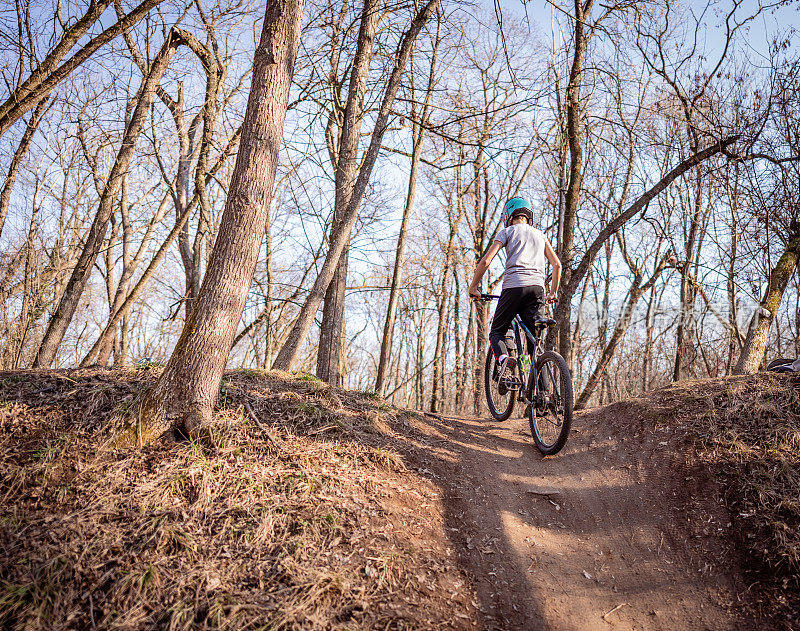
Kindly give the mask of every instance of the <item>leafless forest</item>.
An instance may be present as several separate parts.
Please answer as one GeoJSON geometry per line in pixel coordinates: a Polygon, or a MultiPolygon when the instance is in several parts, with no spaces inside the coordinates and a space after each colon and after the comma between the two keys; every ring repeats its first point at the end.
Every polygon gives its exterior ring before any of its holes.
{"type": "MultiPolygon", "coordinates": [[[[472,270],[500,227],[500,209],[509,196],[526,196],[565,266],[560,297],[553,311],[560,326],[552,341],[572,366],[579,406],[607,402],[680,379],[754,371],[775,357],[795,357],[800,349],[800,201],[800,68],[797,2],[774,0],[504,1],[306,0],[288,104],[269,211],[252,283],[227,362],[228,367],[301,369],[332,383],[382,393],[395,405],[467,412],[482,406],[482,372],[490,311],[466,295],[472,270]]],[[[244,0],[17,0],[0,6],[0,187],[0,281],[2,369],[167,362],[195,305],[218,235],[242,133],[251,81],[266,3],[244,0]]],[[[483,290],[499,292],[503,265],[494,264],[483,290]]]]}

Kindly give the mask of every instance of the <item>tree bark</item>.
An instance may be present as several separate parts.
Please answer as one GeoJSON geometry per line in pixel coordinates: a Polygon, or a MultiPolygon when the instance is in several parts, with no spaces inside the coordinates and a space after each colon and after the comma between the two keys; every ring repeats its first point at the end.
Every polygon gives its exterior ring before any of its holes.
{"type": "Polygon", "coordinates": [[[135,108],[124,134],[120,149],[102,192],[99,207],[81,253],[56,310],[51,318],[34,362],[36,368],[49,368],[55,358],[59,346],[73,316],[88,281],[93,266],[105,238],[107,228],[122,181],[135,152],[136,144],[154,97],[156,88],[178,46],[184,42],[176,30],[172,30],[152,64],[149,73],[144,77],[137,96],[135,108]]]}
{"type": "Polygon", "coordinates": [[[420,313],[420,324],[417,331],[416,348],[416,364],[414,378],[415,408],[421,410],[424,405],[424,340],[424,316],[420,313]]]}
{"type": "Polygon", "coordinates": [[[252,83],[244,120],[241,143],[234,168],[218,235],[196,303],[162,375],[142,402],[138,424],[127,428],[114,441],[116,447],[147,443],[174,427],[180,428],[191,437],[200,437],[209,425],[225,365],[251,284],[272,198],[274,181],[297,49],[304,6],[304,0],[267,0],[260,42],[254,54],[252,83]]]}
{"type": "Polygon", "coordinates": [[[345,295],[349,258],[349,240],[345,245],[332,279],[326,291],[324,300],[317,360],[316,374],[319,379],[337,387],[344,387],[346,383],[346,353],[344,349],[345,325],[345,295]]]}
{"type": "Polygon", "coordinates": [[[738,375],[755,373],[758,369],[765,352],[769,330],[782,300],[783,294],[796,267],[800,253],[800,236],[793,236],[790,240],[778,262],[769,275],[768,285],[764,297],[756,310],[740,356],[734,371],[738,375]]]}
{"type": "MultiPolygon", "coordinates": [[[[593,5],[593,0],[574,0],[574,27],[573,58],[568,83],[566,87],[566,132],[570,161],[564,203],[563,223],[561,227],[561,241],[559,245],[559,256],[563,266],[562,284],[569,285],[574,259],[574,237],[582,183],[582,149],[583,135],[580,90],[583,79],[584,62],[588,38],[585,31],[587,18],[593,5]]],[[[559,306],[559,351],[566,361],[568,366],[572,368],[571,337],[571,295],[562,295],[559,306]]]]}
{"type": "MultiPolygon", "coordinates": [[[[476,266],[484,254],[487,229],[487,218],[484,206],[482,202],[481,181],[484,174],[484,143],[489,124],[484,118],[484,135],[478,143],[475,156],[472,162],[474,191],[472,196],[473,202],[473,254],[476,266]]],[[[483,380],[484,358],[486,343],[488,310],[485,302],[479,301],[474,301],[475,313],[475,352],[473,356],[472,371],[473,376],[472,391],[473,411],[476,415],[480,413],[483,380]]],[[[484,291],[479,287],[479,291],[484,291]]]]}
{"type": "MultiPolygon", "coordinates": [[[[477,315],[476,305],[481,303],[468,299],[469,309],[467,327],[464,343],[463,353],[461,359],[461,370],[463,377],[465,389],[462,405],[463,409],[467,409],[471,394],[467,387],[469,380],[470,369],[474,360],[473,353],[476,345],[475,340],[475,335],[477,315]]],[[[474,387],[472,393],[474,397],[474,387]]]]}
{"type": "Polygon", "coordinates": [[[454,404],[456,413],[461,413],[463,395],[462,391],[463,387],[463,377],[461,355],[460,303],[461,299],[458,264],[455,264],[452,269],[453,275],[454,290],[453,301],[453,329],[454,351],[454,404]]]}
{"type": "MultiPolygon", "coordinates": [[[[375,0],[366,0],[362,10],[355,56],[350,75],[350,82],[337,153],[331,152],[331,157],[335,157],[335,205],[331,234],[343,230],[342,222],[346,218],[348,206],[352,197],[358,169],[358,152],[361,127],[363,119],[363,106],[376,29],[379,21],[379,3],[375,0]]],[[[322,380],[340,387],[345,383],[345,368],[342,353],[345,330],[345,317],[344,310],[350,230],[347,230],[347,239],[331,280],[326,288],[317,358],[317,376],[322,380]]]]}
{"type": "Polygon", "coordinates": [[[436,342],[434,357],[434,372],[433,376],[430,409],[433,413],[441,411],[441,394],[443,390],[445,345],[445,330],[447,322],[447,311],[449,303],[450,270],[453,264],[454,252],[454,243],[462,217],[462,204],[458,203],[458,186],[455,203],[458,210],[454,212],[451,204],[448,212],[450,223],[448,239],[445,251],[445,260],[438,294],[437,314],[438,320],[436,342]]]}
{"type": "Polygon", "coordinates": [[[385,91],[367,152],[357,178],[350,201],[339,225],[332,231],[328,253],[319,274],[304,303],[290,333],[273,363],[273,369],[289,370],[296,360],[300,347],[307,334],[348,241],[375,162],[379,153],[383,137],[388,127],[388,118],[391,112],[391,108],[415,40],[421,29],[438,5],[441,0],[429,0],[419,11],[401,40],[395,64],[385,91]]]}

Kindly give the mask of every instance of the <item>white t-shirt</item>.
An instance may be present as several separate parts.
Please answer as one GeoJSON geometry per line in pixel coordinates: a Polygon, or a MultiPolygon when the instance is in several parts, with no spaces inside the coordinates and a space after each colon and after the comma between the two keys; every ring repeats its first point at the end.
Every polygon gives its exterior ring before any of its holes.
{"type": "Polygon", "coordinates": [[[504,228],[499,231],[495,239],[506,249],[506,262],[503,289],[538,285],[544,287],[546,277],[545,272],[546,261],[545,250],[546,236],[539,230],[526,223],[517,223],[504,228]]]}

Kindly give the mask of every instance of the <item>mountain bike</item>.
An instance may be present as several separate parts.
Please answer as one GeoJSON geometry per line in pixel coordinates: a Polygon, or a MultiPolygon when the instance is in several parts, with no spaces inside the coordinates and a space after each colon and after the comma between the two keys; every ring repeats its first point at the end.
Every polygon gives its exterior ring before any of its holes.
{"type": "MultiPolygon", "coordinates": [[[[517,360],[513,369],[506,374],[500,374],[500,367],[491,348],[488,349],[484,374],[485,390],[488,407],[493,417],[501,422],[510,418],[517,400],[526,404],[526,413],[535,445],[543,455],[552,455],[561,450],[566,442],[572,422],[573,410],[573,386],[570,372],[563,357],[556,352],[543,349],[546,331],[557,323],[554,319],[537,315],[532,332],[523,322],[518,314],[513,321],[506,338],[509,355],[517,360]],[[523,333],[526,346],[523,350],[523,333]]],[[[499,299],[497,295],[481,294],[481,302],[499,299]]]]}

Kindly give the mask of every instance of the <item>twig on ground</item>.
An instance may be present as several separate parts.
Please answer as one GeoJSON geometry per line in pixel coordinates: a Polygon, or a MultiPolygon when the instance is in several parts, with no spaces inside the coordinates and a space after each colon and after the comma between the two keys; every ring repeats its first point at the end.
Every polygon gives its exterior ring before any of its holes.
{"type": "Polygon", "coordinates": [[[621,603],[609,611],[602,615],[602,619],[607,622],[609,622],[607,618],[607,616],[608,616],[620,609],[628,603],[621,603]]]}
{"type": "Polygon", "coordinates": [[[280,445],[269,429],[260,421],[255,412],[252,408],[249,402],[245,402],[244,406],[250,417],[259,428],[263,431],[266,436],[276,449],[280,449],[280,445]]]}

